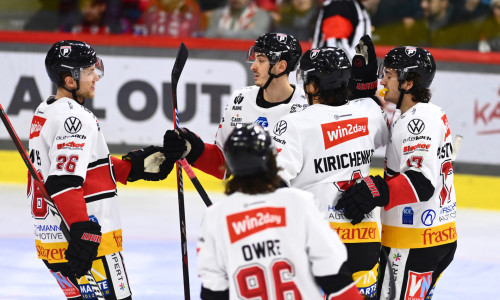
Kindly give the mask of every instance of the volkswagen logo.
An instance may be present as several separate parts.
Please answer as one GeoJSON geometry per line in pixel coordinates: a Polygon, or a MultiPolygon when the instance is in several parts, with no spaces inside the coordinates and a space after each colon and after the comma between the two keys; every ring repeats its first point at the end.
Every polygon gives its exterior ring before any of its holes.
{"type": "Polygon", "coordinates": [[[413,119],[408,123],[408,127],[409,132],[415,135],[422,133],[425,128],[425,125],[423,121],[419,119],[413,119]]]}
{"type": "Polygon", "coordinates": [[[65,130],[69,133],[72,134],[78,133],[81,129],[82,128],[82,124],[80,120],[78,118],[74,117],[70,117],[65,120],[64,125],[65,130]]]}
{"type": "Polygon", "coordinates": [[[279,136],[284,133],[287,129],[287,125],[286,121],[280,120],[275,126],[273,130],[273,133],[278,136],[279,136]]]}
{"type": "Polygon", "coordinates": [[[434,210],[429,209],[425,211],[424,211],[421,217],[421,219],[422,223],[426,226],[431,226],[436,217],[436,213],[434,210]]]}

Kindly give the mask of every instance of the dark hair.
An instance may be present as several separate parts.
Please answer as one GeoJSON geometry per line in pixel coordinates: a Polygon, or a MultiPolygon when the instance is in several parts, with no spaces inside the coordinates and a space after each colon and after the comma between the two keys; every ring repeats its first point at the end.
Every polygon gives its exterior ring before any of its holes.
{"type": "MultiPolygon", "coordinates": [[[[277,165],[276,160],[276,156],[274,153],[269,159],[268,163],[269,171],[264,173],[259,173],[250,175],[242,176],[233,176],[226,182],[225,189],[225,194],[228,195],[232,194],[236,192],[240,192],[253,195],[256,194],[267,193],[275,191],[276,189],[280,187],[280,177],[278,176],[278,172],[280,169],[277,165]]],[[[226,169],[229,174],[229,170],[226,165],[226,169]]]]}
{"type": "Polygon", "coordinates": [[[406,81],[412,81],[413,83],[413,87],[409,90],[412,95],[412,100],[416,102],[428,103],[430,100],[432,95],[430,89],[426,88],[424,88],[419,84],[418,84],[420,80],[421,79],[419,74],[415,73],[409,73],[406,79],[406,81]]]}
{"type": "MultiPolygon", "coordinates": [[[[321,99],[320,103],[331,106],[341,106],[347,102],[351,95],[351,90],[346,86],[342,86],[332,89],[320,89],[318,93],[321,99]]],[[[308,84],[312,82],[315,87],[319,87],[319,80],[316,76],[311,76],[309,80],[308,84]]]]}

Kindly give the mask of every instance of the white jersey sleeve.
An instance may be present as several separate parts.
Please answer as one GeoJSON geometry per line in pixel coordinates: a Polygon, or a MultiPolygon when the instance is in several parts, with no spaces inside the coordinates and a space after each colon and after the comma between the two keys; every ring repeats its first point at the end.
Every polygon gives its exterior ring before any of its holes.
{"type": "Polygon", "coordinates": [[[198,249],[197,270],[198,276],[202,278],[202,282],[204,287],[213,291],[223,291],[229,289],[229,284],[225,261],[224,262],[225,250],[217,247],[217,239],[215,235],[217,233],[210,230],[211,226],[207,223],[210,207],[209,207],[205,213],[201,223],[199,234],[198,244],[197,251],[198,249]]]}
{"type": "Polygon", "coordinates": [[[277,124],[273,131],[275,135],[273,138],[276,145],[279,158],[277,161],[281,170],[279,174],[284,182],[289,186],[290,186],[292,179],[296,178],[298,174],[302,171],[304,158],[303,147],[303,141],[301,137],[300,131],[293,117],[288,116],[284,116],[277,124]],[[286,151],[282,151],[284,147],[286,147],[286,151]]]}

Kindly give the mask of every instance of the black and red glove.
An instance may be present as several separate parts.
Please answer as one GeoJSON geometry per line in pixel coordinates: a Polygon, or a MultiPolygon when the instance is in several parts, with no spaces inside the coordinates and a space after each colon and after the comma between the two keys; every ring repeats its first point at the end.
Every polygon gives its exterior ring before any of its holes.
{"type": "Polygon", "coordinates": [[[79,278],[87,273],[92,268],[92,262],[96,259],[101,239],[101,226],[95,222],[89,221],[84,221],[82,222],[77,222],[72,224],[70,228],[70,240],[65,255],[69,265],[76,277],[79,278]]]}
{"type": "Polygon", "coordinates": [[[175,161],[185,157],[189,164],[194,164],[204,151],[205,145],[202,139],[196,134],[186,128],[180,128],[175,130],[167,130],[164,136],[164,142],[163,144],[164,154],[167,159],[172,159],[175,161]],[[183,144],[178,144],[180,140],[183,144]]]}
{"type": "Polygon", "coordinates": [[[126,160],[130,161],[132,165],[131,170],[126,181],[133,182],[141,179],[148,181],[157,181],[165,179],[169,174],[173,168],[175,160],[171,161],[165,158],[163,154],[163,147],[150,146],[142,149],[132,151],[122,157],[122,160],[126,160]]]}
{"type": "Polygon", "coordinates": [[[364,215],[372,211],[377,206],[381,207],[386,206],[389,202],[389,188],[386,181],[382,177],[377,175],[378,176],[371,176],[363,178],[361,181],[355,184],[345,192],[343,194],[335,207],[336,210],[344,210],[344,214],[347,218],[352,219],[351,223],[354,225],[360,222],[364,219],[364,215]]]}
{"type": "Polygon", "coordinates": [[[377,71],[378,67],[375,49],[372,41],[369,35],[364,35],[356,46],[356,53],[352,60],[352,68],[348,86],[351,91],[351,99],[355,99],[375,96],[378,83],[377,71]]]}

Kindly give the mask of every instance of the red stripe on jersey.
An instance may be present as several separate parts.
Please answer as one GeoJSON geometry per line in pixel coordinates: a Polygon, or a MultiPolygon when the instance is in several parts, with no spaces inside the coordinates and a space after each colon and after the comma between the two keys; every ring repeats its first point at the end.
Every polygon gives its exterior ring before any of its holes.
{"type": "Polygon", "coordinates": [[[111,156],[111,161],[113,165],[115,174],[116,181],[121,183],[125,185],[127,184],[127,179],[129,174],[131,170],[132,165],[131,161],[128,161],[124,160],[111,156]]]}
{"type": "Polygon", "coordinates": [[[357,288],[353,283],[345,289],[333,294],[330,294],[327,299],[328,300],[362,300],[364,299],[357,288]]]}
{"type": "Polygon", "coordinates": [[[88,221],[89,217],[87,211],[86,203],[83,197],[83,190],[80,186],[80,188],[73,188],[69,189],[62,193],[52,196],[53,200],[61,214],[64,219],[69,227],[76,222],[88,221]]]}
{"type": "Polygon", "coordinates": [[[351,21],[345,17],[338,15],[334,15],[336,16],[329,17],[324,20],[322,26],[322,31],[325,37],[325,40],[331,38],[335,38],[340,39],[345,38],[349,38],[353,31],[353,27],[351,21]]]}
{"type": "Polygon", "coordinates": [[[403,174],[398,174],[392,178],[387,181],[389,188],[390,193],[390,197],[389,204],[384,207],[385,211],[393,208],[393,207],[405,204],[419,202],[418,197],[408,177],[403,174]]]}
{"type": "Polygon", "coordinates": [[[111,175],[109,165],[105,164],[94,168],[87,171],[86,179],[83,185],[84,191],[84,196],[96,194],[101,192],[115,190],[116,188],[116,184],[113,180],[111,175]]]}
{"type": "Polygon", "coordinates": [[[205,143],[205,148],[201,156],[197,160],[193,166],[202,171],[215,177],[219,179],[224,179],[225,169],[225,159],[224,155],[217,145],[205,143]]]}

